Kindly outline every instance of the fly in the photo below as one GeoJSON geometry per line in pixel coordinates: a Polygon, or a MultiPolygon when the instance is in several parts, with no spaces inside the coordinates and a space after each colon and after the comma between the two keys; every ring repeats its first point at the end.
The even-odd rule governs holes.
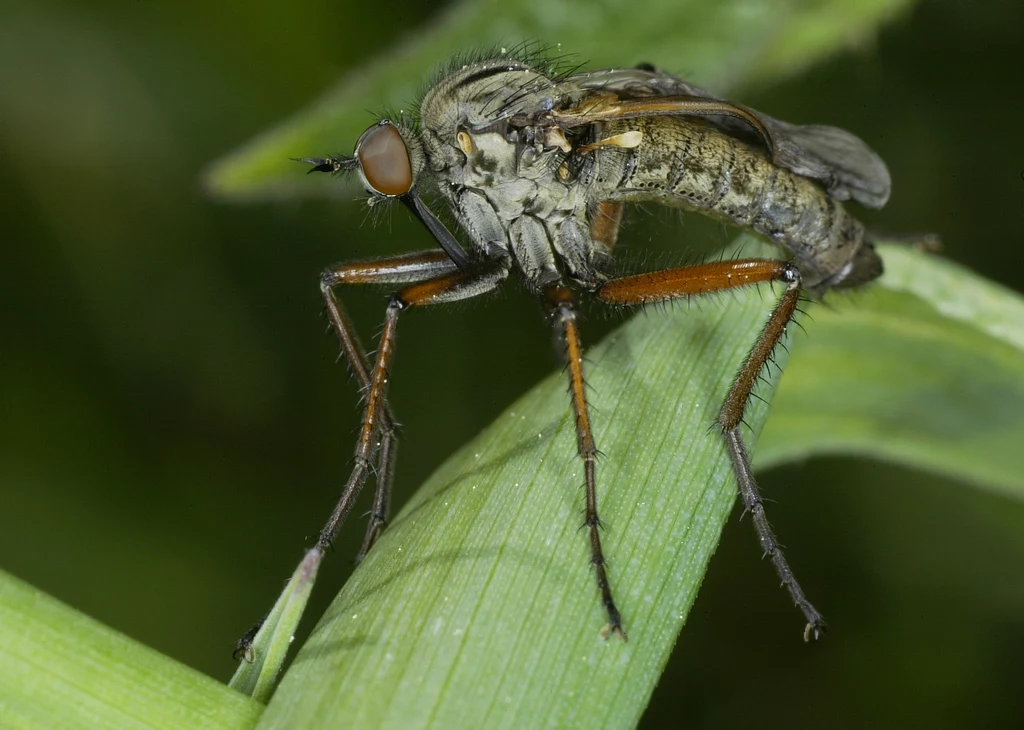
{"type": "Polygon", "coordinates": [[[760,543],[805,621],[804,640],[816,640],[827,626],[798,583],[769,525],[739,426],[757,377],[793,318],[803,291],[818,299],[830,290],[860,287],[881,275],[883,266],[867,229],[843,207],[850,200],[875,209],[885,205],[892,185],[885,163],[855,135],[830,126],[788,124],[746,107],[713,96],[701,88],[651,67],[560,73],[534,55],[504,52],[448,68],[421,99],[416,120],[382,119],[360,136],[353,155],[303,159],[319,172],[356,172],[373,203],[400,200],[427,228],[439,246],[427,250],[335,265],[321,275],[321,290],[330,322],[366,399],[352,471],[316,546],[323,553],[337,535],[371,471],[377,474],[372,512],[358,559],[366,556],[387,523],[394,470],[395,421],[386,395],[398,321],[405,310],[472,298],[496,289],[514,270],[542,300],[565,350],[579,456],[585,473],[585,521],[599,593],[607,619],[601,634],[627,638],[608,575],[599,526],[596,454],[586,395],[576,301],[580,292],[613,306],[630,307],[765,283],[780,283],[786,288],[733,381],[717,418],[746,511],[750,513],[760,543]],[[699,212],[756,232],[782,249],[779,259],[752,258],[677,267],[631,276],[615,276],[610,266],[625,204],[652,202],[699,212]],[[342,286],[381,283],[399,288],[388,303],[376,356],[369,359],[336,293],[342,286]],[[463,236],[456,238],[422,200],[423,190],[434,189],[447,204],[463,236]]]}

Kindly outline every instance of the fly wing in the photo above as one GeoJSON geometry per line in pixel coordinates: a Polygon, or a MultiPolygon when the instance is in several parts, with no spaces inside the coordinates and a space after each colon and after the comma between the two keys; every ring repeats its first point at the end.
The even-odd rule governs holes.
{"type": "Polygon", "coordinates": [[[891,177],[883,160],[860,139],[847,131],[827,125],[794,125],[762,116],[762,120],[772,131],[777,142],[776,149],[778,164],[800,175],[822,181],[832,197],[841,200],[852,199],[867,207],[880,209],[887,202],[891,189],[891,177]]]}
{"type": "MultiPolygon", "coordinates": [[[[793,125],[742,106],[768,131],[774,163],[801,176],[820,181],[832,197],[838,200],[852,199],[867,207],[880,209],[888,200],[891,188],[890,174],[883,160],[855,135],[839,128],[823,125],[793,125]]],[[[565,79],[563,89],[578,89],[577,104],[588,93],[614,94],[621,99],[638,99],[656,97],[693,97],[723,101],[702,88],[671,75],[645,68],[598,70],[576,74],[565,79]]],[[[735,137],[754,143],[768,141],[749,122],[734,115],[704,117],[710,123],[735,137]]]]}

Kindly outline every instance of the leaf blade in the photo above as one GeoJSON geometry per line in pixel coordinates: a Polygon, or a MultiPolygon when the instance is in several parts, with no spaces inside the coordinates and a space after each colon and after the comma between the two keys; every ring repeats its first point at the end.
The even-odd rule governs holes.
{"type": "Polygon", "coordinates": [[[225,686],[106,627],[7,574],[0,571],[0,691],[0,713],[4,726],[40,730],[58,727],[84,727],[104,729],[204,727],[213,729],[236,730],[254,727],[263,706],[225,686]]]}
{"type": "Polygon", "coordinates": [[[310,549],[296,569],[278,600],[259,626],[249,645],[243,639],[236,650],[240,663],[228,686],[265,704],[271,696],[312,590],[322,557],[319,549],[310,549]]]}

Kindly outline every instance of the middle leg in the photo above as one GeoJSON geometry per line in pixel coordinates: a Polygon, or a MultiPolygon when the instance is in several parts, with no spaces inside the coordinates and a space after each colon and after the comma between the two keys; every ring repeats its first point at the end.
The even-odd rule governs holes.
{"type": "Polygon", "coordinates": [[[627,638],[622,626],[621,616],[613,598],[602,548],[599,529],[601,524],[598,514],[596,491],[596,467],[597,451],[590,424],[582,365],[583,353],[576,318],[574,303],[570,291],[562,285],[552,285],[544,290],[545,301],[565,346],[570,385],[570,392],[575,419],[578,454],[583,459],[585,479],[585,526],[589,532],[591,559],[602,601],[607,613],[608,621],[601,631],[603,636],[617,634],[624,642],[627,638]]]}

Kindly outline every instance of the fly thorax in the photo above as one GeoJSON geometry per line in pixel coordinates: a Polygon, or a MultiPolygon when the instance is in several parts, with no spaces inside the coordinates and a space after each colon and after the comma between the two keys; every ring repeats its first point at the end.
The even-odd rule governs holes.
{"type": "Polygon", "coordinates": [[[557,170],[564,154],[539,143],[531,144],[521,142],[519,133],[514,131],[478,133],[461,129],[456,138],[465,157],[462,176],[462,185],[479,190],[490,199],[503,219],[510,220],[525,212],[545,220],[563,218],[572,211],[573,188],[557,178],[557,170]]]}
{"type": "Polygon", "coordinates": [[[521,61],[497,58],[466,65],[453,70],[437,82],[424,97],[420,105],[420,113],[423,126],[454,137],[457,125],[464,123],[475,129],[480,129],[494,122],[550,103],[550,96],[555,85],[552,81],[521,61]]]}
{"type": "Polygon", "coordinates": [[[460,149],[465,156],[463,176],[463,183],[468,186],[480,189],[490,188],[518,178],[515,142],[511,143],[499,132],[475,133],[463,129],[458,131],[456,138],[460,149]]]}
{"type": "Polygon", "coordinates": [[[538,289],[559,278],[555,255],[565,247],[559,246],[559,232],[568,220],[582,219],[586,203],[577,200],[576,187],[557,175],[567,153],[532,127],[514,123],[551,107],[553,97],[558,95],[557,83],[522,62],[512,59],[493,59],[457,68],[436,83],[420,103],[421,127],[428,158],[442,187],[452,202],[458,221],[480,248],[507,247],[531,285],[538,289]]]}

